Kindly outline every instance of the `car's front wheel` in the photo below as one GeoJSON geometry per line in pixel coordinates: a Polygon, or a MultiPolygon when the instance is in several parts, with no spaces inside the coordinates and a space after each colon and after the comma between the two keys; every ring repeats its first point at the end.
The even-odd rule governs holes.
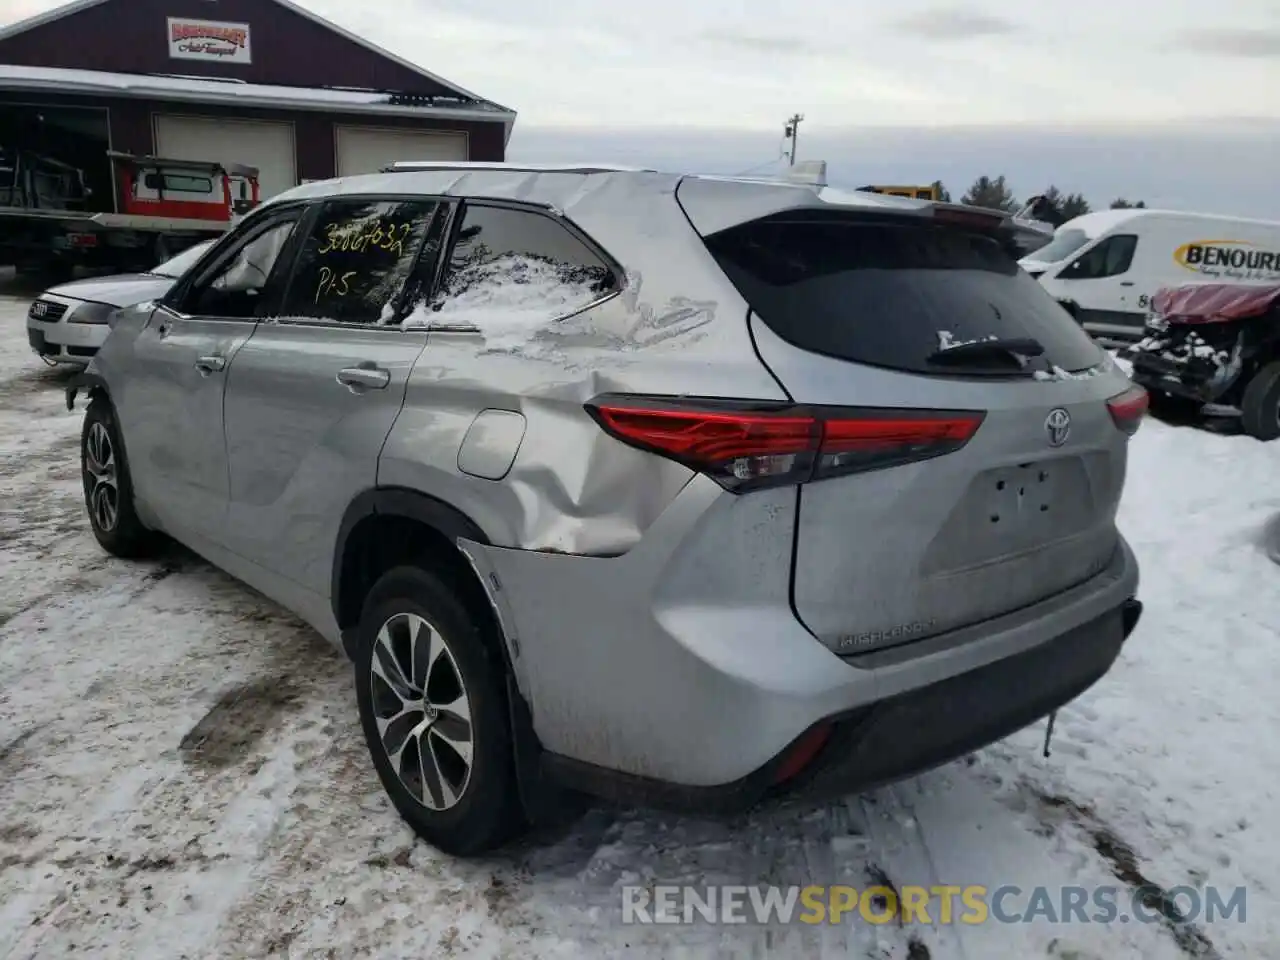
{"type": "Polygon", "coordinates": [[[122,558],[140,558],[153,554],[160,537],[144,526],[135,512],[131,479],[124,457],[119,428],[111,402],[99,397],[91,402],[87,408],[82,428],[81,447],[82,478],[86,508],[94,537],[107,552],[122,558]]]}
{"type": "Polygon", "coordinates": [[[373,587],[364,605],[355,652],[356,686],[362,726],[379,778],[401,816],[424,839],[446,853],[461,856],[480,854],[506,842],[521,824],[500,659],[483,640],[484,626],[441,578],[415,567],[399,567],[383,575],[373,587]]]}

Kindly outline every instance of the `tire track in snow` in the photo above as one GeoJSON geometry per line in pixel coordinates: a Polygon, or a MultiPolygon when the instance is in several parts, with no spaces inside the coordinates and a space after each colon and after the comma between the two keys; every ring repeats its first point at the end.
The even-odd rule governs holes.
{"type": "MultiPolygon", "coordinates": [[[[904,907],[899,886],[894,881],[894,875],[908,877],[912,886],[921,886],[931,891],[944,885],[918,817],[900,785],[893,785],[871,794],[847,800],[851,812],[855,810],[872,845],[872,853],[868,871],[875,885],[886,886],[892,891],[898,908],[904,907]]],[[[912,929],[907,938],[909,960],[928,960],[936,954],[947,960],[969,960],[960,931],[965,928],[944,922],[941,926],[934,917],[932,901],[927,922],[935,946],[931,949],[922,937],[921,929],[912,929]]],[[[900,914],[897,925],[902,928],[903,920],[900,914]]]]}
{"type": "Polygon", "coordinates": [[[1101,821],[1093,807],[1061,795],[1045,793],[1028,783],[1025,789],[1040,807],[1041,815],[1048,821],[1067,820],[1085,833],[1094,848],[1116,878],[1129,887],[1140,899],[1146,909],[1158,913],[1171,939],[1190,960],[1222,960],[1221,954],[1199,924],[1194,923],[1181,909],[1168,889],[1150,880],[1140,867],[1140,859],[1132,847],[1101,821]]]}
{"type": "Polygon", "coordinates": [[[83,590],[8,623],[10,638],[20,629],[29,650],[0,646],[0,674],[4,680],[0,727],[6,714],[39,712],[52,718],[22,752],[22,764],[0,787],[4,807],[35,829],[15,849],[13,868],[0,873],[0,892],[22,890],[21,895],[3,896],[5,926],[18,931],[59,903],[56,922],[46,919],[32,948],[61,953],[73,942],[101,956],[130,954],[154,937],[177,944],[193,930],[208,942],[220,918],[241,894],[258,853],[257,838],[276,821],[276,804],[258,794],[280,776],[252,739],[243,742],[235,733],[247,720],[271,728],[259,702],[227,704],[226,685],[266,685],[288,668],[320,685],[305,688],[312,703],[333,698],[329,685],[341,659],[309,630],[208,566],[179,559],[178,566],[112,563],[95,589],[83,590]],[[221,748],[217,764],[186,763],[179,738],[185,728],[215,735],[221,748]],[[146,863],[163,884],[118,864],[146,863]],[[60,634],[53,644],[43,640],[52,630],[60,634]]]}
{"type": "Polygon", "coordinates": [[[1019,922],[1003,922],[989,911],[984,923],[963,922],[964,906],[955,902],[950,923],[940,922],[938,897],[929,899],[930,924],[916,924],[912,930],[935,960],[996,957],[1054,957],[1073,960],[1186,959],[1163,934],[1163,927],[1147,924],[1076,923],[1064,918],[1060,904],[1066,888],[1094,888],[1114,882],[1114,876],[1092,847],[1067,832],[1046,827],[1033,809],[1014,810],[1001,798],[1002,784],[980,777],[981,759],[969,758],[852,801],[868,822],[867,833],[872,839],[871,856],[896,886],[984,886],[988,908],[993,905],[992,896],[1002,887],[1009,891],[1001,905],[1006,914],[1027,912],[1038,887],[1053,900],[1056,916],[1029,916],[1019,922]]]}

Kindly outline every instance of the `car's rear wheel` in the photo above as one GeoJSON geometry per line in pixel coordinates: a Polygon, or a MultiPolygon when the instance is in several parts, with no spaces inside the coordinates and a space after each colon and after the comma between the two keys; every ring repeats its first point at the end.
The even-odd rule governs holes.
{"type": "Polygon", "coordinates": [[[465,857],[491,850],[510,839],[521,823],[500,659],[484,641],[484,622],[473,614],[441,578],[415,567],[398,567],[380,577],[365,602],[354,651],[357,695],[363,731],[381,782],[401,816],[422,838],[446,853],[465,857]]]}
{"type": "Polygon", "coordinates": [[[122,558],[140,558],[153,554],[160,540],[159,535],[145,527],[135,512],[131,478],[124,458],[119,429],[112,406],[106,399],[98,398],[91,402],[86,412],[82,429],[81,448],[82,478],[86,508],[94,537],[107,552],[122,558]]]}
{"type": "Polygon", "coordinates": [[[1250,381],[1245,390],[1241,405],[1241,424],[1245,432],[1259,440],[1268,441],[1280,438],[1280,360],[1264,366],[1250,381]]]}

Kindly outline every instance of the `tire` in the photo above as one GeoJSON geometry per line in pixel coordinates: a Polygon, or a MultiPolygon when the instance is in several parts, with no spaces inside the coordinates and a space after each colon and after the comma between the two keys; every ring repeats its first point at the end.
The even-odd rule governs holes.
{"type": "Polygon", "coordinates": [[[1241,405],[1241,425],[1246,433],[1262,441],[1270,441],[1280,437],[1280,361],[1267,364],[1252,378],[1245,389],[1241,405]]]}
{"type": "Polygon", "coordinates": [[[475,856],[502,846],[523,826],[515,774],[501,658],[485,641],[486,620],[474,615],[444,579],[416,567],[394,567],[374,584],[365,602],[353,652],[361,724],[377,774],[399,814],[419,836],[443,852],[456,856],[475,856]],[[433,639],[439,646],[424,675],[421,667],[410,677],[411,649],[430,656],[433,639]],[[472,759],[468,768],[455,744],[468,743],[472,759]],[[463,704],[470,724],[461,722],[464,709],[444,709],[444,703],[463,704]],[[399,714],[403,722],[386,720],[399,714]]]}
{"type": "Polygon", "coordinates": [[[85,413],[81,441],[81,465],[86,509],[94,537],[106,552],[121,558],[137,559],[153,556],[162,539],[160,535],[143,526],[135,511],[131,481],[113,408],[108,400],[97,398],[91,402],[85,413]]]}

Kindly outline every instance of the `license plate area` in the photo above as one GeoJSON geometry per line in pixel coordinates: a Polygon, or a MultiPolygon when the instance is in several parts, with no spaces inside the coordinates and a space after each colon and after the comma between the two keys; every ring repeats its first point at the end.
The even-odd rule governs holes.
{"type": "Polygon", "coordinates": [[[41,354],[52,352],[49,347],[43,331],[29,327],[27,332],[29,343],[32,349],[41,354]]]}
{"type": "Polygon", "coordinates": [[[1040,523],[1048,519],[1046,515],[1060,508],[1064,492],[1069,496],[1072,487],[1068,486],[1063,490],[1061,475],[1070,470],[1066,463],[1060,461],[1055,463],[1036,462],[990,471],[985,478],[988,524],[997,529],[1009,530],[1021,525],[1040,523]]]}
{"type": "Polygon", "coordinates": [[[1009,558],[1075,537],[1096,525],[1097,517],[1089,474],[1080,457],[1065,457],[989,469],[975,476],[966,493],[951,514],[931,547],[924,572],[930,574],[950,572],[1009,558]]]}

